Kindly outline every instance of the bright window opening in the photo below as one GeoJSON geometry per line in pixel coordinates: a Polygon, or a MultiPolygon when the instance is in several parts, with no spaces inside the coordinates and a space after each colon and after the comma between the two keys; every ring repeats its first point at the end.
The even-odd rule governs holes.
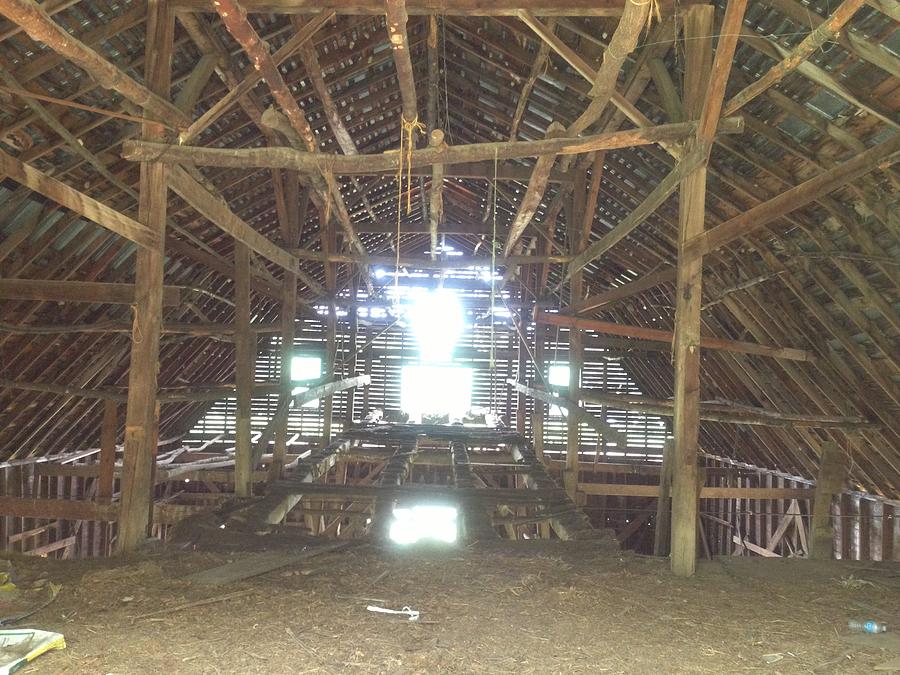
{"type": "Polygon", "coordinates": [[[423,415],[447,415],[450,419],[463,417],[471,406],[472,384],[472,369],[458,366],[408,365],[401,369],[401,409],[409,415],[411,421],[420,420],[423,415]]]}
{"type": "MultiPolygon", "coordinates": [[[[315,381],[322,377],[322,358],[317,356],[299,355],[291,358],[291,380],[295,383],[315,381]]],[[[307,391],[309,387],[305,385],[298,385],[291,390],[294,395],[307,391]]],[[[303,404],[303,408],[317,408],[319,404],[319,398],[303,404]]]]}
{"type": "Polygon", "coordinates": [[[553,386],[568,387],[569,385],[570,370],[568,364],[555,364],[549,366],[548,375],[549,384],[553,386]]]}
{"type": "Polygon", "coordinates": [[[402,545],[409,545],[424,540],[436,541],[446,543],[454,543],[458,535],[458,512],[456,508],[451,506],[429,505],[418,505],[413,507],[403,508],[395,508],[389,530],[389,538],[396,543],[402,545]]]}

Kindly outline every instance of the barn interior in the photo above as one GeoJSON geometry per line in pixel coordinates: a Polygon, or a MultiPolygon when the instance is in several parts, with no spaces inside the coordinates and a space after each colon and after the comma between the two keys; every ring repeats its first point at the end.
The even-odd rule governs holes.
{"type": "Polygon", "coordinates": [[[900,213],[899,209],[900,4],[895,0],[358,0],[0,0],[0,625],[61,632],[68,646],[36,658],[25,672],[738,672],[900,672],[900,213]],[[886,623],[885,633],[853,633],[856,620],[886,623]]]}

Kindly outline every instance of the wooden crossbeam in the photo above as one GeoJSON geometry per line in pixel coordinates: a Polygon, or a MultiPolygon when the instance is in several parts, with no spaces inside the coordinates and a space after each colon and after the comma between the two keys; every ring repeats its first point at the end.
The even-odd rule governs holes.
{"type": "Polygon", "coordinates": [[[385,4],[386,10],[387,28],[392,49],[401,96],[402,106],[402,116],[405,121],[411,123],[418,118],[415,83],[406,26],[408,19],[405,0],[386,0],[385,4]]]}
{"type": "MultiPolygon", "coordinates": [[[[535,322],[581,330],[592,330],[602,333],[640,339],[671,343],[675,335],[670,331],[618,324],[609,322],[552,314],[541,311],[535,311],[535,322]]],[[[771,346],[719,338],[700,337],[700,346],[709,349],[750,354],[775,358],[800,361],[814,361],[815,357],[811,352],[795,348],[771,346]]]]}
{"type": "Polygon", "coordinates": [[[293,273],[299,273],[299,260],[288,252],[255,230],[235,214],[224,199],[213,194],[193,177],[183,167],[172,167],[169,179],[169,187],[208,220],[266,259],[293,273]]]}
{"type": "MultiPolygon", "coordinates": [[[[337,175],[396,173],[399,165],[398,153],[349,156],[305,152],[285,147],[276,147],[241,149],[218,149],[194,146],[185,146],[133,140],[124,142],[122,157],[132,161],[156,161],[179,164],[239,168],[275,168],[290,169],[307,174],[318,174],[325,167],[337,175]]],[[[568,137],[550,140],[484,143],[419,149],[412,151],[411,167],[430,166],[437,162],[446,165],[484,161],[514,159],[548,154],[569,155],[644,145],[666,141],[680,141],[696,133],[696,122],[645,127],[578,137],[568,137]]],[[[743,132],[743,121],[739,118],[722,118],[717,133],[736,134],[743,132]]]]}
{"type": "Polygon", "coordinates": [[[797,209],[880,167],[887,167],[900,160],[900,134],[896,134],[889,139],[857,155],[853,158],[798,185],[763,203],[693,237],[686,242],[685,251],[692,255],[710,253],[737,239],[745,236],[797,209]]]}
{"type": "Polygon", "coordinates": [[[676,267],[665,267],[665,268],[638,278],[633,281],[589,297],[564,309],[566,314],[581,315],[607,306],[627,298],[636,296],[644,291],[661,284],[676,281],[676,267]]]}
{"type": "Polygon", "coordinates": [[[184,113],[171,103],[136,81],[65,30],[61,25],[57,23],[33,0],[0,0],[0,13],[19,26],[35,41],[44,44],[84,70],[103,87],[114,91],[144,110],[144,115],[166,124],[187,125],[189,121],[184,113]]]}
{"type": "MultiPolygon", "coordinates": [[[[480,0],[407,0],[406,10],[410,15],[485,16],[516,16],[521,9],[539,16],[577,16],[616,17],[622,14],[625,4],[624,0],[563,0],[559,2],[551,0],[494,0],[487,2],[480,0]]],[[[310,14],[333,9],[338,14],[379,16],[383,11],[383,3],[340,0],[244,0],[242,4],[248,12],[284,14],[289,13],[310,14]]],[[[173,7],[184,10],[206,12],[213,11],[213,0],[172,0],[173,7]]],[[[662,11],[671,12],[673,4],[671,0],[663,0],[659,3],[662,11]]],[[[683,0],[681,6],[691,4],[698,0],[683,0]]]]}
{"type": "Polygon", "coordinates": [[[107,229],[134,242],[142,247],[157,247],[161,239],[146,226],[106,205],[0,150],[0,175],[4,174],[24,186],[43,195],[49,199],[107,229]]]}
{"type": "MultiPolygon", "coordinates": [[[[131,284],[97,282],[19,279],[0,279],[0,300],[25,300],[59,302],[77,302],[130,305],[136,303],[136,287],[131,284]]],[[[181,288],[168,286],[163,289],[163,306],[179,306],[181,302],[181,288]]]]}
{"type": "MultiPolygon", "coordinates": [[[[746,499],[759,500],[782,499],[814,499],[816,491],[812,488],[770,488],[705,486],[700,489],[700,499],[746,499]]],[[[579,491],[585,494],[594,495],[640,497],[658,497],[660,493],[660,485],[609,483],[587,483],[583,482],[578,484],[579,491]]]]}

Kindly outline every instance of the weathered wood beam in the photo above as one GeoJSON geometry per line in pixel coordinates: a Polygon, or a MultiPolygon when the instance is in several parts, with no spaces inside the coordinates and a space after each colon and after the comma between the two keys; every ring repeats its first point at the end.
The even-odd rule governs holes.
{"type": "Polygon", "coordinates": [[[251,316],[250,271],[250,252],[248,246],[235,240],[234,250],[235,282],[234,286],[235,302],[235,370],[237,395],[235,445],[235,494],[239,497],[250,497],[252,493],[252,473],[255,468],[252,458],[253,452],[251,441],[252,392],[257,345],[256,336],[249,328],[251,316]]]}
{"type": "Polygon", "coordinates": [[[98,486],[97,487],[97,498],[102,504],[111,502],[114,492],[114,483],[118,427],[118,406],[115,400],[106,400],[104,406],[104,413],[101,428],[98,486]]]}
{"type": "Polygon", "coordinates": [[[853,158],[804,182],[757,206],[714,227],[693,236],[685,244],[685,250],[691,254],[705,255],[757,230],[777,219],[821,197],[874,170],[890,166],[900,160],[900,134],[896,134],[889,139],[857,155],[853,158]]]}
{"type": "MultiPolygon", "coordinates": [[[[623,0],[563,0],[559,2],[544,0],[494,0],[488,3],[481,0],[407,0],[406,12],[411,15],[484,16],[516,16],[519,11],[524,9],[538,16],[573,16],[616,17],[622,14],[624,6],[623,0]]],[[[284,14],[288,13],[313,14],[332,9],[339,14],[376,16],[383,14],[383,5],[377,2],[337,0],[244,0],[243,5],[248,12],[284,14]]],[[[173,6],[182,10],[207,12],[213,10],[213,0],[173,0],[173,6]]],[[[659,3],[663,11],[671,12],[673,4],[670,0],[664,0],[659,3]]],[[[681,5],[692,4],[695,0],[688,0],[681,5]]]]}
{"type": "MultiPolygon", "coordinates": [[[[75,333],[130,333],[132,326],[130,322],[111,320],[84,324],[15,324],[0,321],[0,332],[37,335],[48,334],[75,333]]],[[[180,334],[198,336],[229,336],[234,334],[235,330],[234,324],[208,323],[166,322],[161,329],[164,334],[180,334]]],[[[257,323],[250,326],[252,330],[258,334],[267,333],[275,333],[279,331],[279,324],[271,323],[257,323]]],[[[168,287],[164,287],[164,306],[166,303],[165,294],[168,287]]]]}
{"type": "MultiPolygon", "coordinates": [[[[538,79],[544,72],[550,52],[550,46],[548,42],[542,40],[539,49],[527,78],[523,85],[518,98],[516,110],[511,120],[509,141],[516,141],[518,134],[518,130],[524,115],[530,95],[538,79]]],[[[556,17],[551,17],[546,24],[547,31],[554,32],[556,24],[556,17]]]]}
{"type": "MultiPolygon", "coordinates": [[[[145,162],[140,167],[138,219],[158,236],[158,244],[153,247],[139,249],[137,253],[135,283],[137,290],[128,380],[128,395],[124,441],[124,459],[119,526],[116,548],[119,553],[131,552],[147,538],[152,511],[153,471],[158,435],[157,379],[159,367],[159,347],[163,310],[164,245],[168,199],[168,166],[158,162],[145,162]]],[[[145,82],[155,96],[168,100],[171,81],[171,63],[174,33],[174,17],[165,0],[149,0],[145,44],[154,45],[153,53],[145,60],[145,82]]],[[[142,138],[156,142],[165,136],[165,128],[160,124],[145,122],[142,129],[142,138]]],[[[145,115],[154,109],[145,105],[145,115]]]]}
{"type": "Polygon", "coordinates": [[[530,397],[548,404],[557,406],[567,411],[568,415],[580,422],[586,424],[609,439],[623,447],[627,447],[627,440],[622,433],[607,424],[586,410],[576,402],[549,392],[524,385],[513,379],[508,379],[506,383],[516,391],[530,397]]]}
{"type": "Polygon", "coordinates": [[[0,150],[0,175],[5,175],[26,187],[41,194],[64,207],[111,231],[132,241],[142,247],[154,247],[159,245],[159,236],[137,221],[123,214],[0,150]]]}
{"type": "Polygon", "coordinates": [[[830,41],[863,5],[865,0],[844,0],[825,21],[815,28],[783,60],[773,66],[760,78],[731,98],[724,107],[723,114],[730,115],[783,79],[826,43],[830,41]]]}
{"type": "Polygon", "coordinates": [[[202,185],[182,167],[173,167],[169,179],[169,187],[208,220],[264,258],[295,274],[299,272],[299,260],[254,229],[235,214],[224,199],[211,193],[206,187],[202,185]]]}
{"type": "Polygon", "coordinates": [[[402,103],[402,115],[405,122],[411,123],[418,118],[417,99],[406,25],[408,20],[408,14],[406,8],[406,0],[385,0],[388,33],[392,49],[402,103]]]}
{"type": "MultiPolygon", "coordinates": [[[[429,195],[429,203],[428,216],[430,240],[430,256],[433,261],[437,259],[437,253],[439,228],[444,218],[443,192],[444,176],[444,165],[436,162],[432,167],[432,177],[429,195]]],[[[444,143],[444,132],[439,129],[432,129],[428,140],[431,147],[440,148],[444,143]]]]}
{"type": "MultiPolygon", "coordinates": [[[[811,488],[770,488],[702,486],[699,490],[699,499],[735,499],[758,500],[781,499],[814,499],[815,490],[811,488]]],[[[579,483],[578,488],[580,492],[589,495],[623,496],[634,497],[658,497],[660,493],[660,485],[613,483],[579,483]]]]}
{"type": "Polygon", "coordinates": [[[666,267],[655,272],[650,273],[622,285],[584,299],[564,309],[564,314],[582,315],[615,303],[624,299],[638,295],[644,291],[662,284],[676,281],[676,267],[666,267]]]}
{"type": "MultiPolygon", "coordinates": [[[[141,291],[137,285],[117,283],[22,279],[0,279],[0,300],[26,300],[56,302],[75,302],[131,305],[138,302],[141,291]]],[[[181,288],[166,285],[162,290],[162,306],[177,306],[181,304],[181,288]]]]}
{"type": "Polygon", "coordinates": [[[836,443],[830,441],[823,444],[818,477],[816,482],[814,504],[809,529],[811,539],[808,554],[808,558],[826,560],[833,558],[834,544],[834,532],[831,521],[832,498],[836,494],[840,494],[849,469],[850,459],[849,455],[840,449],[836,443]]]}
{"type": "MultiPolygon", "coordinates": [[[[673,332],[636,326],[631,326],[596,320],[547,313],[542,311],[535,311],[535,322],[573,329],[595,331],[601,333],[661,342],[671,343],[674,337],[673,332]]],[[[796,361],[815,361],[816,357],[809,351],[795,348],[771,346],[720,338],[700,337],[699,344],[701,348],[749,354],[796,361]]]]}
{"type": "MultiPolygon", "coordinates": [[[[123,144],[122,157],[132,161],[156,161],[179,164],[236,168],[273,168],[292,169],[305,174],[317,174],[325,167],[336,175],[396,173],[399,163],[398,153],[349,156],[304,152],[286,147],[277,147],[242,149],[218,149],[127,140],[123,144]]],[[[412,152],[411,164],[413,168],[440,163],[446,165],[484,161],[503,160],[546,155],[571,155],[645,145],[670,141],[681,141],[695,134],[698,125],[694,122],[652,126],[580,137],[534,141],[500,142],[416,149],[412,152]]],[[[722,118],[717,133],[738,134],[743,132],[743,120],[739,118],[722,118]]]]}
{"type": "Polygon", "coordinates": [[[0,512],[5,516],[55,520],[59,519],[74,520],[104,521],[109,522],[117,520],[119,513],[119,504],[103,504],[86,500],[68,499],[49,499],[14,497],[0,497],[0,512]]]}
{"type": "Polygon", "coordinates": [[[84,70],[103,87],[115,91],[144,110],[144,115],[167,125],[187,125],[190,119],[164,97],[154,93],[150,87],[140,84],[72,35],[56,22],[33,0],[0,0],[0,13],[19,26],[34,40],[44,44],[84,70]]]}
{"type": "Polygon", "coordinates": [[[647,26],[647,20],[650,15],[652,3],[635,0],[625,0],[623,14],[604,54],[600,68],[595,73],[590,92],[591,102],[585,110],[569,127],[568,133],[574,135],[579,134],[598,121],[616,91],[616,86],[619,73],[628,56],[636,47],[640,34],[647,26]]]}
{"type": "MultiPolygon", "coordinates": [[[[550,172],[556,160],[556,156],[551,154],[545,154],[538,157],[527,185],[526,191],[519,204],[504,245],[504,255],[509,256],[535,214],[543,198],[549,179],[550,172]]],[[[548,127],[545,138],[548,140],[559,137],[564,133],[564,126],[554,121],[548,127]]]]}
{"type": "MultiPolygon", "coordinates": [[[[262,70],[254,68],[237,86],[229,87],[224,95],[186,129],[179,136],[181,143],[186,144],[195,138],[212,124],[233,105],[244,96],[248,95],[263,78],[262,70]]],[[[334,11],[325,11],[314,17],[293,35],[272,55],[272,59],[276,65],[280,65],[307,43],[319,29],[330,21],[335,15],[334,11]]]]}
{"type": "MultiPolygon", "coordinates": [[[[704,402],[700,403],[700,420],[725,423],[780,427],[797,427],[830,428],[858,431],[876,426],[862,417],[827,415],[811,415],[799,413],[784,413],[751,406],[704,402]]],[[[674,401],[608,393],[600,390],[582,389],[579,396],[582,400],[624,410],[628,410],[669,417],[674,415],[674,401]]]]}

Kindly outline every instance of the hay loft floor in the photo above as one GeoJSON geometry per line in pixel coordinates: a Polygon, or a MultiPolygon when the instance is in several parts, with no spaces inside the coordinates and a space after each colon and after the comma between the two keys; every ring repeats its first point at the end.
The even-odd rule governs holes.
{"type": "Polygon", "coordinates": [[[137,560],[64,562],[27,558],[14,561],[24,577],[46,574],[65,585],[56,603],[32,618],[34,626],[64,632],[69,649],[40,657],[25,673],[479,673],[713,673],[736,672],[795,673],[869,673],[877,665],[900,656],[900,640],[895,632],[879,636],[851,635],[845,626],[849,618],[876,615],[894,628],[900,620],[900,564],[733,558],[701,563],[696,578],[672,577],[665,559],[599,553],[593,545],[573,542],[509,542],[443,551],[395,551],[368,545],[320,557],[227,587],[203,586],[184,581],[187,574],[258,553],[160,551],[137,560]],[[422,612],[419,622],[365,611],[368,604],[414,608],[422,612]],[[231,599],[179,609],[184,604],[228,595],[231,599]]]}

